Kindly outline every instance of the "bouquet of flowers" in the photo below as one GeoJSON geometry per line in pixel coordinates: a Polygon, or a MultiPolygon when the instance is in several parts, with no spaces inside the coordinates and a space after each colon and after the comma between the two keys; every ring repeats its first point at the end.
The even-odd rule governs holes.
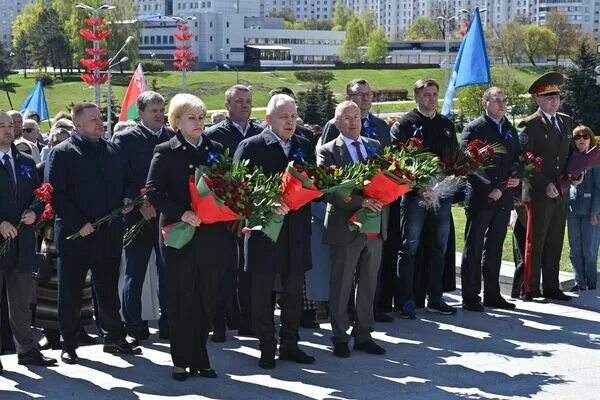
{"type": "MultiPolygon", "coordinates": [[[[142,216],[134,225],[127,229],[124,235],[123,242],[123,248],[128,247],[143,230],[145,226],[148,221],[142,216]]],[[[141,207],[147,206],[151,205],[146,195],[146,188],[144,187],[139,190],[140,195],[144,195],[144,199],[140,206],[141,207]]]]}
{"type": "MultiPolygon", "coordinates": [[[[528,183],[532,176],[533,172],[539,173],[542,169],[543,163],[541,157],[536,157],[532,152],[526,152],[525,154],[519,155],[518,159],[513,163],[511,175],[512,178],[518,178],[524,185],[528,183]]],[[[507,189],[506,188],[507,181],[501,183],[501,190],[507,189]]]]}
{"type": "MultiPolygon", "coordinates": [[[[34,190],[34,199],[32,203],[26,211],[27,212],[33,210],[41,204],[46,203],[44,211],[42,214],[42,218],[50,218],[50,221],[53,217],[53,211],[50,205],[52,198],[52,194],[54,189],[50,183],[43,183],[40,187],[34,190]]],[[[4,241],[0,247],[0,257],[3,257],[9,251],[12,241],[11,237],[4,241]]],[[[24,223],[21,219],[15,228],[18,231],[24,223]]]]}
{"type": "Polygon", "coordinates": [[[261,231],[274,242],[276,242],[280,232],[284,220],[284,216],[274,213],[273,209],[280,206],[283,195],[282,181],[283,173],[267,176],[263,173],[261,168],[256,168],[249,178],[250,187],[252,192],[251,199],[252,209],[246,225],[242,230],[242,234],[247,234],[253,231],[261,231]]]}

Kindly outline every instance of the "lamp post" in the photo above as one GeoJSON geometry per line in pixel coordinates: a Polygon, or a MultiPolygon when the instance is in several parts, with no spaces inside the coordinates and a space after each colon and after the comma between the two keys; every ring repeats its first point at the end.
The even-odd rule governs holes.
{"type": "MultiPolygon", "coordinates": [[[[107,70],[101,72],[107,73],[108,77],[106,84],[107,84],[107,92],[106,96],[107,106],[107,138],[110,138],[112,135],[112,107],[111,92],[111,88],[112,68],[129,60],[127,56],[121,58],[118,62],[108,66],[107,70]]],[[[115,58],[113,57],[111,61],[115,58]]]]}
{"type": "MultiPolygon", "coordinates": [[[[12,102],[10,97],[8,88],[5,80],[5,76],[3,74],[2,79],[2,81],[8,100],[10,108],[10,109],[14,109],[13,108],[12,102]]],[[[11,51],[8,56],[10,58],[14,57],[16,55],[15,53],[11,51]]],[[[10,71],[10,64],[9,62],[7,73],[10,71]]]]}
{"type": "Polygon", "coordinates": [[[234,66],[231,66],[227,64],[223,64],[223,67],[228,70],[232,72],[236,71],[236,84],[239,84],[239,69],[234,66]]]}
{"type": "Polygon", "coordinates": [[[192,34],[188,33],[189,28],[188,21],[197,19],[191,15],[186,17],[171,17],[176,23],[178,33],[174,34],[174,36],[177,40],[181,41],[181,45],[176,46],[177,49],[174,53],[175,58],[180,61],[176,61],[175,66],[182,71],[182,91],[187,93],[187,80],[186,73],[193,63],[191,59],[193,56],[193,52],[191,52],[191,45],[186,43],[192,38],[192,34]]]}
{"type": "Polygon", "coordinates": [[[455,20],[457,17],[453,15],[448,17],[444,16],[437,16],[437,20],[443,23],[443,32],[445,43],[445,54],[444,77],[444,87],[448,86],[447,85],[448,79],[448,71],[451,64],[449,57],[449,34],[448,29],[450,21],[455,20]]]}

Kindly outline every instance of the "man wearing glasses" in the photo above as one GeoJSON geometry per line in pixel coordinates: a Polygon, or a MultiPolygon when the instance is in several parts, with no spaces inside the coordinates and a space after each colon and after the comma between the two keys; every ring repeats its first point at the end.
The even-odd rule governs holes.
{"type": "Polygon", "coordinates": [[[526,204],[527,220],[526,250],[525,254],[523,300],[528,301],[545,301],[545,298],[567,301],[571,298],[560,290],[559,281],[560,260],[564,238],[568,199],[561,194],[558,181],[566,172],[573,127],[573,119],[567,115],[557,112],[560,106],[560,86],[564,78],[560,73],[550,72],[540,77],[530,86],[529,91],[533,96],[539,108],[536,112],[522,121],[520,125],[519,140],[524,150],[542,158],[544,164],[540,173],[533,172],[530,184],[523,187],[523,200],[526,204]],[[543,293],[540,292],[541,275],[543,275],[543,293]]]}
{"type": "Polygon", "coordinates": [[[461,270],[463,309],[476,312],[484,311],[484,306],[506,309],[516,308],[514,304],[506,301],[500,294],[499,279],[503,245],[513,204],[513,188],[519,185],[519,179],[511,177],[513,163],[518,160],[520,149],[516,130],[506,117],[508,101],[506,94],[499,87],[491,87],[484,92],[482,100],[483,115],[465,126],[461,138],[460,146],[464,149],[472,140],[480,140],[488,144],[498,143],[504,147],[505,153],[496,155],[486,172],[489,182],[484,182],[474,175],[469,176],[465,199],[466,225],[466,233],[461,270]],[[480,297],[482,272],[484,281],[483,306],[480,297]]]}

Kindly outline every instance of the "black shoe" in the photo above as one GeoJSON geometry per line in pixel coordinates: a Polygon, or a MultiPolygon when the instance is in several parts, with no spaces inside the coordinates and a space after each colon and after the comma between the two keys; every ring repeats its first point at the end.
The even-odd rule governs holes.
{"type": "Polygon", "coordinates": [[[531,302],[544,303],[542,304],[548,303],[548,300],[542,296],[539,292],[534,292],[536,293],[526,293],[520,298],[525,302],[531,302]]]}
{"type": "Polygon", "coordinates": [[[587,288],[584,286],[575,285],[569,292],[576,292],[585,291],[587,288]]]}
{"type": "Polygon", "coordinates": [[[279,355],[279,360],[292,361],[301,364],[311,364],[315,362],[315,358],[303,352],[300,348],[284,349],[280,348],[279,355]]]}
{"type": "Polygon", "coordinates": [[[342,358],[348,358],[352,355],[350,351],[347,343],[335,343],[334,346],[334,350],[333,352],[335,356],[342,358]]]}
{"type": "Polygon", "coordinates": [[[572,297],[567,295],[557,288],[556,290],[544,291],[544,295],[547,299],[551,299],[561,301],[569,301],[573,298],[572,297]]]}
{"type": "Polygon", "coordinates": [[[484,300],[484,305],[487,307],[502,309],[508,310],[513,309],[517,306],[516,305],[507,301],[504,298],[500,297],[498,299],[490,300],[484,300]]]}
{"type": "Polygon", "coordinates": [[[276,365],[275,356],[275,349],[266,351],[265,350],[261,351],[261,355],[260,359],[258,363],[259,367],[263,369],[274,369],[276,365]]]}
{"type": "Polygon", "coordinates": [[[386,353],[386,350],[380,346],[372,340],[371,340],[361,343],[355,343],[353,348],[356,350],[363,351],[370,354],[382,355],[386,353]]]}
{"type": "Polygon", "coordinates": [[[69,364],[74,364],[78,363],[79,360],[75,350],[73,349],[63,349],[61,355],[61,359],[64,363],[69,364]]]}
{"type": "Polygon", "coordinates": [[[207,378],[217,378],[218,376],[216,372],[212,369],[203,369],[192,367],[191,366],[189,375],[192,376],[197,376],[207,378]]]}
{"type": "Polygon", "coordinates": [[[172,372],[172,378],[177,381],[185,381],[188,377],[188,372],[184,370],[183,372],[172,372]]]}
{"type": "Polygon", "coordinates": [[[381,312],[377,312],[379,313],[374,314],[374,319],[376,322],[385,323],[389,323],[394,321],[394,318],[391,316],[387,314],[381,312]]]}
{"type": "Polygon", "coordinates": [[[250,328],[244,327],[240,327],[238,330],[238,334],[241,336],[254,337],[256,337],[254,330],[250,328]]]}
{"type": "Polygon", "coordinates": [[[125,340],[133,347],[138,347],[140,344],[140,339],[132,336],[127,336],[125,340]]]}
{"type": "Polygon", "coordinates": [[[0,362],[0,376],[2,374],[4,370],[3,371],[3,367],[1,361],[0,362]]]}
{"type": "Polygon", "coordinates": [[[224,330],[219,330],[214,330],[211,337],[211,340],[216,343],[221,343],[226,342],[226,335],[224,330]]]}
{"type": "Polygon", "coordinates": [[[482,312],[485,310],[484,309],[483,305],[479,302],[463,302],[462,304],[462,308],[469,311],[476,312],[482,312]]]}
{"type": "Polygon", "coordinates": [[[98,341],[97,338],[91,336],[82,328],[78,336],[78,341],[80,344],[87,345],[92,345],[97,344],[98,341]]]}
{"type": "Polygon", "coordinates": [[[39,340],[38,345],[38,349],[41,350],[50,350],[48,349],[56,350],[61,348],[60,346],[60,342],[57,342],[47,336],[44,336],[39,340]]]}
{"type": "Polygon", "coordinates": [[[149,339],[150,333],[148,325],[148,321],[143,321],[143,326],[140,331],[139,334],[139,339],[141,340],[145,340],[149,339]]]}
{"type": "Polygon", "coordinates": [[[36,348],[34,348],[29,351],[25,353],[18,354],[18,365],[28,365],[47,366],[51,366],[57,364],[57,360],[52,358],[46,357],[36,348]]]}
{"type": "Polygon", "coordinates": [[[142,353],[141,349],[137,347],[134,347],[130,344],[124,339],[120,339],[112,341],[105,341],[103,348],[104,353],[117,354],[123,354],[138,355],[142,353]]]}

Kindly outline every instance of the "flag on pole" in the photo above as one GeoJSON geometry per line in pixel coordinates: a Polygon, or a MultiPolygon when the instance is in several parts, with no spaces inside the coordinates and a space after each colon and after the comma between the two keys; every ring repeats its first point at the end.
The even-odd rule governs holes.
{"type": "Polygon", "coordinates": [[[140,63],[136,69],[125,94],[123,101],[119,118],[119,121],[134,120],[138,118],[137,99],[141,93],[147,90],[147,87],[143,71],[140,63]]]}
{"type": "Polygon", "coordinates": [[[442,110],[442,115],[448,116],[451,111],[455,89],[465,86],[480,84],[487,84],[491,82],[491,78],[485,40],[478,7],[476,8],[471,19],[468,29],[461,44],[456,60],[455,65],[446,90],[442,110]]]}
{"type": "Polygon", "coordinates": [[[45,97],[41,80],[37,82],[35,87],[27,97],[19,110],[22,115],[29,111],[32,112],[34,111],[38,113],[40,117],[40,121],[48,120],[49,118],[47,103],[45,97]]]}

